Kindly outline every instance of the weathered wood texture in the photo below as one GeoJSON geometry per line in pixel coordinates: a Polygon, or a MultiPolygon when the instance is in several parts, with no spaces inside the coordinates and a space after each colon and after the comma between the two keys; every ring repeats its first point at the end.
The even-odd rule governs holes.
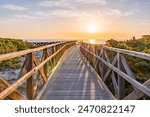
{"type": "Polygon", "coordinates": [[[147,60],[150,60],[150,55],[142,53],[136,52],[120,49],[115,48],[107,47],[103,45],[94,45],[86,43],[80,43],[80,51],[78,46],[72,48],[66,52],[56,70],[50,79],[47,78],[51,74],[51,70],[56,66],[64,52],[69,48],[75,44],[75,40],[71,42],[66,42],[50,45],[45,46],[33,49],[30,49],[18,52],[0,55],[0,62],[14,58],[22,56],[26,56],[24,63],[17,78],[18,80],[14,83],[10,85],[2,79],[0,79],[0,99],[4,99],[8,97],[11,99],[35,99],[39,92],[38,87],[44,86],[45,89],[46,84],[48,84],[41,98],[42,99],[71,99],[69,100],[78,99],[136,99],[140,99],[146,95],[150,97],[150,80],[149,80],[142,84],[143,83],[138,82],[127,61],[124,56],[124,55],[128,56],[132,56],[147,60]],[[24,82],[26,85],[26,97],[22,96],[17,90],[24,82]],[[128,82],[134,90],[130,93],[126,94],[126,82],[128,82]],[[112,85],[113,88],[109,90],[105,84],[108,80],[112,85]],[[42,51],[42,57],[38,58],[34,53],[38,51],[42,51]],[[39,86],[39,82],[42,81],[42,85],[39,86]],[[113,97],[112,92],[115,95],[113,97]],[[79,54],[81,50],[81,55],[79,54]]]}
{"type": "MultiPolygon", "coordinates": [[[[26,91],[27,99],[35,99],[38,91],[37,92],[39,81],[39,80],[43,80],[44,85],[47,80],[48,75],[50,72],[49,68],[48,70],[48,64],[51,69],[58,63],[58,62],[61,57],[65,51],[67,49],[75,44],[75,41],[69,41],[71,42],[66,42],[50,45],[45,46],[33,49],[26,50],[18,52],[11,53],[2,55],[0,55],[0,62],[6,60],[17,57],[24,56],[22,55],[26,56],[26,60],[25,60],[20,72],[18,75],[18,80],[14,83],[12,85],[8,85],[8,83],[6,87],[6,82],[0,82],[0,89],[1,87],[0,94],[0,99],[4,99],[8,97],[11,97],[12,99],[16,99],[14,97],[12,98],[12,94],[15,94],[19,92],[15,91],[24,83],[27,81],[26,86],[27,84],[26,91]],[[43,51],[42,54],[43,52],[42,58],[37,58],[37,56],[35,54],[36,51],[43,51]],[[34,75],[37,73],[38,73],[38,75],[34,75]],[[54,47],[54,51],[53,49],[54,47]]],[[[17,100],[20,97],[16,97],[17,100]]],[[[21,97],[20,99],[22,99],[21,97]]]]}
{"type": "MultiPolygon", "coordinates": [[[[20,93],[16,90],[8,96],[10,99],[17,100],[25,100],[27,99],[23,96],[22,95],[21,93],[20,93]]],[[[1,78],[0,79],[0,92],[6,89],[6,88],[10,86],[6,81],[1,78]]]]}
{"type": "Polygon", "coordinates": [[[114,96],[118,99],[139,99],[145,95],[149,96],[150,98],[150,89],[149,80],[142,84],[136,80],[136,78],[124,56],[125,55],[132,56],[147,60],[150,60],[150,54],[146,54],[132,51],[120,49],[109,47],[102,45],[90,44],[81,42],[81,48],[80,48],[82,53],[93,67],[95,70],[103,80],[105,82],[111,78],[112,85],[114,90],[114,96]],[[125,83],[126,82],[127,82],[132,85],[133,90],[130,94],[126,94],[125,83]],[[96,67],[94,66],[97,65],[96,67]]]}
{"type": "Polygon", "coordinates": [[[92,70],[92,67],[88,64],[87,63],[80,54],[80,51],[78,46],[74,47],[73,47],[66,51],[59,64],[56,70],[52,76],[45,90],[40,99],[47,100],[57,100],[55,99],[62,100],[82,100],[91,99],[96,100],[94,99],[101,100],[105,100],[114,99],[114,98],[111,93],[105,85],[99,78],[96,74],[96,72],[92,70]]]}

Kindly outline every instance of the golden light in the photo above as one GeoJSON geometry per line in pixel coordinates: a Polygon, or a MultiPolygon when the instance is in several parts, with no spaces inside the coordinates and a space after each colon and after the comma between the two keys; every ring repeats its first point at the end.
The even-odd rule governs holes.
{"type": "Polygon", "coordinates": [[[95,40],[94,39],[90,39],[89,41],[91,44],[95,44],[95,40]]]}
{"type": "Polygon", "coordinates": [[[89,24],[87,27],[87,31],[90,33],[96,33],[97,31],[97,25],[95,24],[89,24]]]}

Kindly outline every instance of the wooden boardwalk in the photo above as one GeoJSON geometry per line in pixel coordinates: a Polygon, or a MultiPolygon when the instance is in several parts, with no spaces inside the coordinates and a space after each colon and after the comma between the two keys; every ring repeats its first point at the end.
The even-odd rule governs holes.
{"type": "Polygon", "coordinates": [[[94,71],[83,58],[80,54],[80,51],[78,46],[71,48],[65,52],[56,70],[52,76],[45,89],[40,99],[45,100],[110,100],[115,99],[112,95],[111,93],[105,85],[99,78],[98,76],[94,71]]]}
{"type": "Polygon", "coordinates": [[[126,59],[127,56],[139,58],[146,61],[150,61],[150,54],[148,54],[132,51],[110,47],[104,45],[96,44],[91,44],[83,42],[79,42],[79,45],[76,45],[76,41],[68,41],[55,44],[47,45],[39,47],[33,49],[29,49],[0,55],[0,62],[6,61],[15,58],[26,57],[23,63],[19,73],[17,75],[16,81],[12,83],[8,83],[5,79],[8,79],[0,76],[0,100],[10,99],[17,100],[32,100],[36,99],[51,100],[88,100],[86,99],[101,100],[115,99],[124,100],[128,100],[147,99],[147,96],[150,97],[150,79],[142,83],[138,81],[135,74],[132,70],[126,59]],[[36,55],[37,51],[38,52],[42,53],[41,57],[36,55]],[[24,92],[22,94],[19,88],[22,88],[23,85],[24,92]],[[106,85],[111,86],[111,93],[106,85]],[[131,92],[127,91],[132,88],[131,92]],[[51,68],[54,68],[51,72],[51,68]],[[41,91],[38,90],[41,89],[41,91]]]}

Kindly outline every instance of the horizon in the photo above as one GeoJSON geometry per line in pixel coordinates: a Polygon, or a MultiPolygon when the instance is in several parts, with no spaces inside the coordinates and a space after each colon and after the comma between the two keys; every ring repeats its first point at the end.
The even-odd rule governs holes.
{"type": "Polygon", "coordinates": [[[0,28],[0,33],[1,31],[0,37],[4,37],[24,39],[31,39],[31,40],[35,39],[39,40],[44,39],[44,40],[48,39],[52,39],[56,40],[59,39],[63,40],[66,39],[77,40],[77,39],[81,40],[85,39],[87,40],[91,39],[100,40],[106,39],[106,40],[110,39],[123,40],[130,39],[134,36],[138,38],[144,35],[150,35],[150,9],[149,4],[150,6],[150,0],[118,0],[114,1],[110,0],[91,0],[93,1],[85,0],[78,0],[74,1],[66,0],[32,0],[28,1],[20,0],[2,0],[0,3],[1,12],[0,10],[0,24],[2,28],[0,28]]]}

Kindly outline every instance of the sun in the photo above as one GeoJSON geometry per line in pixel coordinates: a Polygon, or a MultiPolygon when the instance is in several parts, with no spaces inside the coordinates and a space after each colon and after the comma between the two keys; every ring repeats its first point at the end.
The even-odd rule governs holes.
{"type": "Polygon", "coordinates": [[[87,31],[90,33],[96,33],[97,31],[97,25],[93,23],[94,24],[91,24],[87,25],[87,31]]]}
{"type": "Polygon", "coordinates": [[[89,42],[91,44],[95,44],[95,39],[90,39],[89,42]]]}

